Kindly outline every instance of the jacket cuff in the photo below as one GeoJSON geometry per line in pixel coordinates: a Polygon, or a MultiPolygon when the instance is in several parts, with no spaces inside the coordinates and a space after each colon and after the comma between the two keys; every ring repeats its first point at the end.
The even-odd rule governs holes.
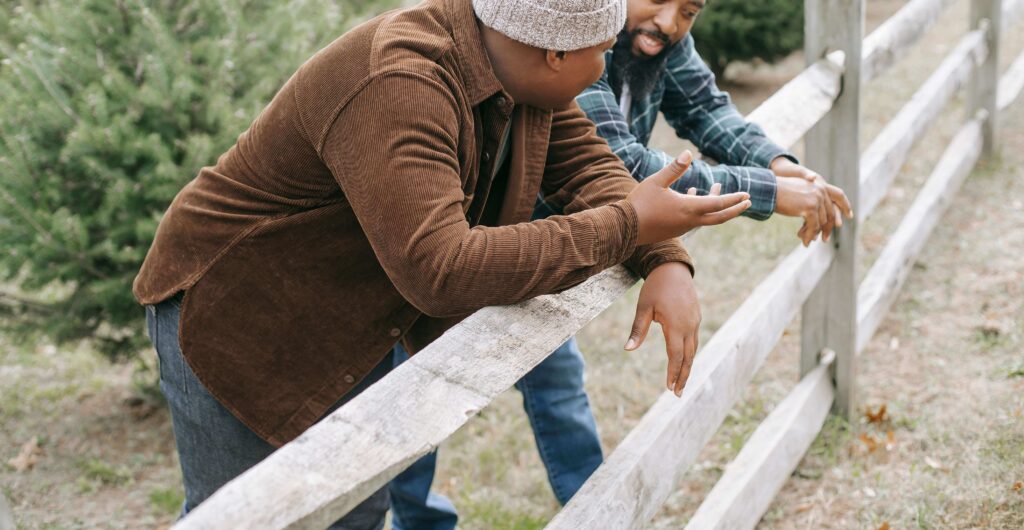
{"type": "Polygon", "coordinates": [[[691,275],[696,274],[692,259],[682,244],[680,239],[673,239],[653,244],[639,246],[628,260],[623,263],[631,271],[646,279],[650,273],[660,265],[671,262],[679,262],[684,264],[690,269],[691,275]]]}
{"type": "Polygon", "coordinates": [[[594,217],[595,241],[607,241],[603,254],[598,257],[606,267],[621,263],[636,252],[636,248],[638,233],[638,217],[634,207],[629,201],[623,199],[590,211],[595,213],[594,217]],[[608,234],[619,234],[619,239],[608,238],[608,234]]]}

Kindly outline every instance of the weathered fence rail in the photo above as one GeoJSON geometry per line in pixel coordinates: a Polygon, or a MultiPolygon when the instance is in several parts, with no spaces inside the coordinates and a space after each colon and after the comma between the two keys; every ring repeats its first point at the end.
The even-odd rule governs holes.
{"type": "MultiPolygon", "coordinates": [[[[954,0],[913,0],[862,42],[863,0],[806,0],[808,57],[821,57],[749,115],[779,144],[790,147],[807,134],[809,163],[834,178],[857,202],[857,219],[843,227],[835,241],[795,249],[759,285],[701,350],[681,398],[664,393],[548,528],[638,528],[652,518],[732,408],[796,314],[804,309],[802,380],[758,428],[699,509],[687,528],[753,528],[819,431],[834,400],[842,412],[854,410],[855,357],[871,337],[906,278],[919,251],[968,173],[993,145],[998,110],[1009,105],[1024,88],[1024,54],[997,84],[998,31],[1016,23],[1024,12],[1024,0],[973,0],[973,28],[861,155],[857,148],[860,84],[879,75],[905,54],[954,0]],[[962,87],[969,87],[969,116],[861,286],[853,291],[856,221],[864,221],[882,199],[917,141],[962,87]]],[[[406,363],[257,466],[232,481],[182,520],[175,528],[325,528],[421,456],[429,452],[634,285],[638,278],[616,266],[559,295],[542,296],[514,306],[485,308],[465,320],[406,363]]]]}

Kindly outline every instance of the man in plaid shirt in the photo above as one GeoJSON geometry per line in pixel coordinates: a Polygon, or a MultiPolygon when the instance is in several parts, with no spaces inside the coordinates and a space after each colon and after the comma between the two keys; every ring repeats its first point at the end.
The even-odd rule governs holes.
{"type": "MultiPolygon", "coordinates": [[[[628,20],[614,47],[605,54],[606,70],[602,78],[575,99],[634,177],[641,181],[670,163],[675,157],[647,146],[660,110],[679,137],[690,140],[702,153],[722,163],[714,166],[698,159],[672,187],[679,192],[705,194],[717,183],[723,193],[747,191],[753,204],[742,214],[761,221],[776,213],[805,219],[797,235],[806,246],[821,233],[824,240],[853,213],[845,194],[815,172],[800,165],[793,155],[767,138],[760,127],[743,119],[727,95],[716,87],[714,75],[696,52],[689,30],[703,8],[704,0],[628,0],[628,20]]],[[[584,359],[573,337],[517,383],[554,493],[564,505],[603,460],[596,424],[583,385],[584,359]]],[[[451,529],[457,519],[449,499],[429,492],[434,470],[434,455],[429,455],[398,476],[390,485],[395,529],[451,529]]],[[[560,214],[539,199],[534,219],[560,214]]],[[[628,351],[638,348],[642,340],[626,344],[628,351]]]]}

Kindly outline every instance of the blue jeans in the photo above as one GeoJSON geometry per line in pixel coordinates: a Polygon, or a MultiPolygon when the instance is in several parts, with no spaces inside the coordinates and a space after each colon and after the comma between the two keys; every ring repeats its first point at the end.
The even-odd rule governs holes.
{"type": "MultiPolygon", "coordinates": [[[[565,504],[602,462],[603,457],[595,421],[583,386],[584,362],[574,337],[557,349],[515,385],[522,395],[524,407],[532,427],[537,447],[548,474],[549,482],[559,502],[565,504]]],[[[457,517],[451,502],[445,497],[429,492],[436,466],[436,453],[431,453],[418,461],[389,484],[394,530],[449,530],[455,527],[457,517]]],[[[408,358],[407,352],[397,345],[394,352],[396,365],[408,358]]]]}
{"type": "MultiPolygon", "coordinates": [[[[270,455],[276,449],[244,425],[207,392],[183,358],[178,340],[179,298],[173,298],[156,305],[146,306],[148,332],[159,357],[160,387],[168,403],[182,472],[185,495],[181,516],[193,509],[227,482],[270,455]]],[[[389,501],[387,488],[381,488],[329,528],[337,530],[378,530],[383,528],[389,501]]],[[[393,362],[390,355],[356,387],[332,407],[333,411],[391,370],[393,362]]]]}

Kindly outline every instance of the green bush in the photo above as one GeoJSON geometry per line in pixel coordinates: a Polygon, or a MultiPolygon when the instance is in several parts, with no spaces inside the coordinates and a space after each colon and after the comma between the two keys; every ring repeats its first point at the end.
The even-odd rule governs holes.
{"type": "Polygon", "coordinates": [[[45,333],[60,342],[94,336],[102,350],[113,355],[135,352],[145,341],[142,312],[131,296],[131,283],[151,242],[159,219],[177,191],[203,167],[216,161],[305,58],[369,14],[394,6],[399,0],[292,0],[51,0],[0,4],[0,227],[0,281],[10,286],[0,293],[0,322],[18,332],[45,333]]]}
{"type": "Polygon", "coordinates": [[[702,12],[692,30],[696,47],[703,58],[717,75],[721,76],[728,64],[734,61],[748,61],[754,59],[773,62],[802,47],[803,43],[803,0],[711,0],[702,12]]]}

